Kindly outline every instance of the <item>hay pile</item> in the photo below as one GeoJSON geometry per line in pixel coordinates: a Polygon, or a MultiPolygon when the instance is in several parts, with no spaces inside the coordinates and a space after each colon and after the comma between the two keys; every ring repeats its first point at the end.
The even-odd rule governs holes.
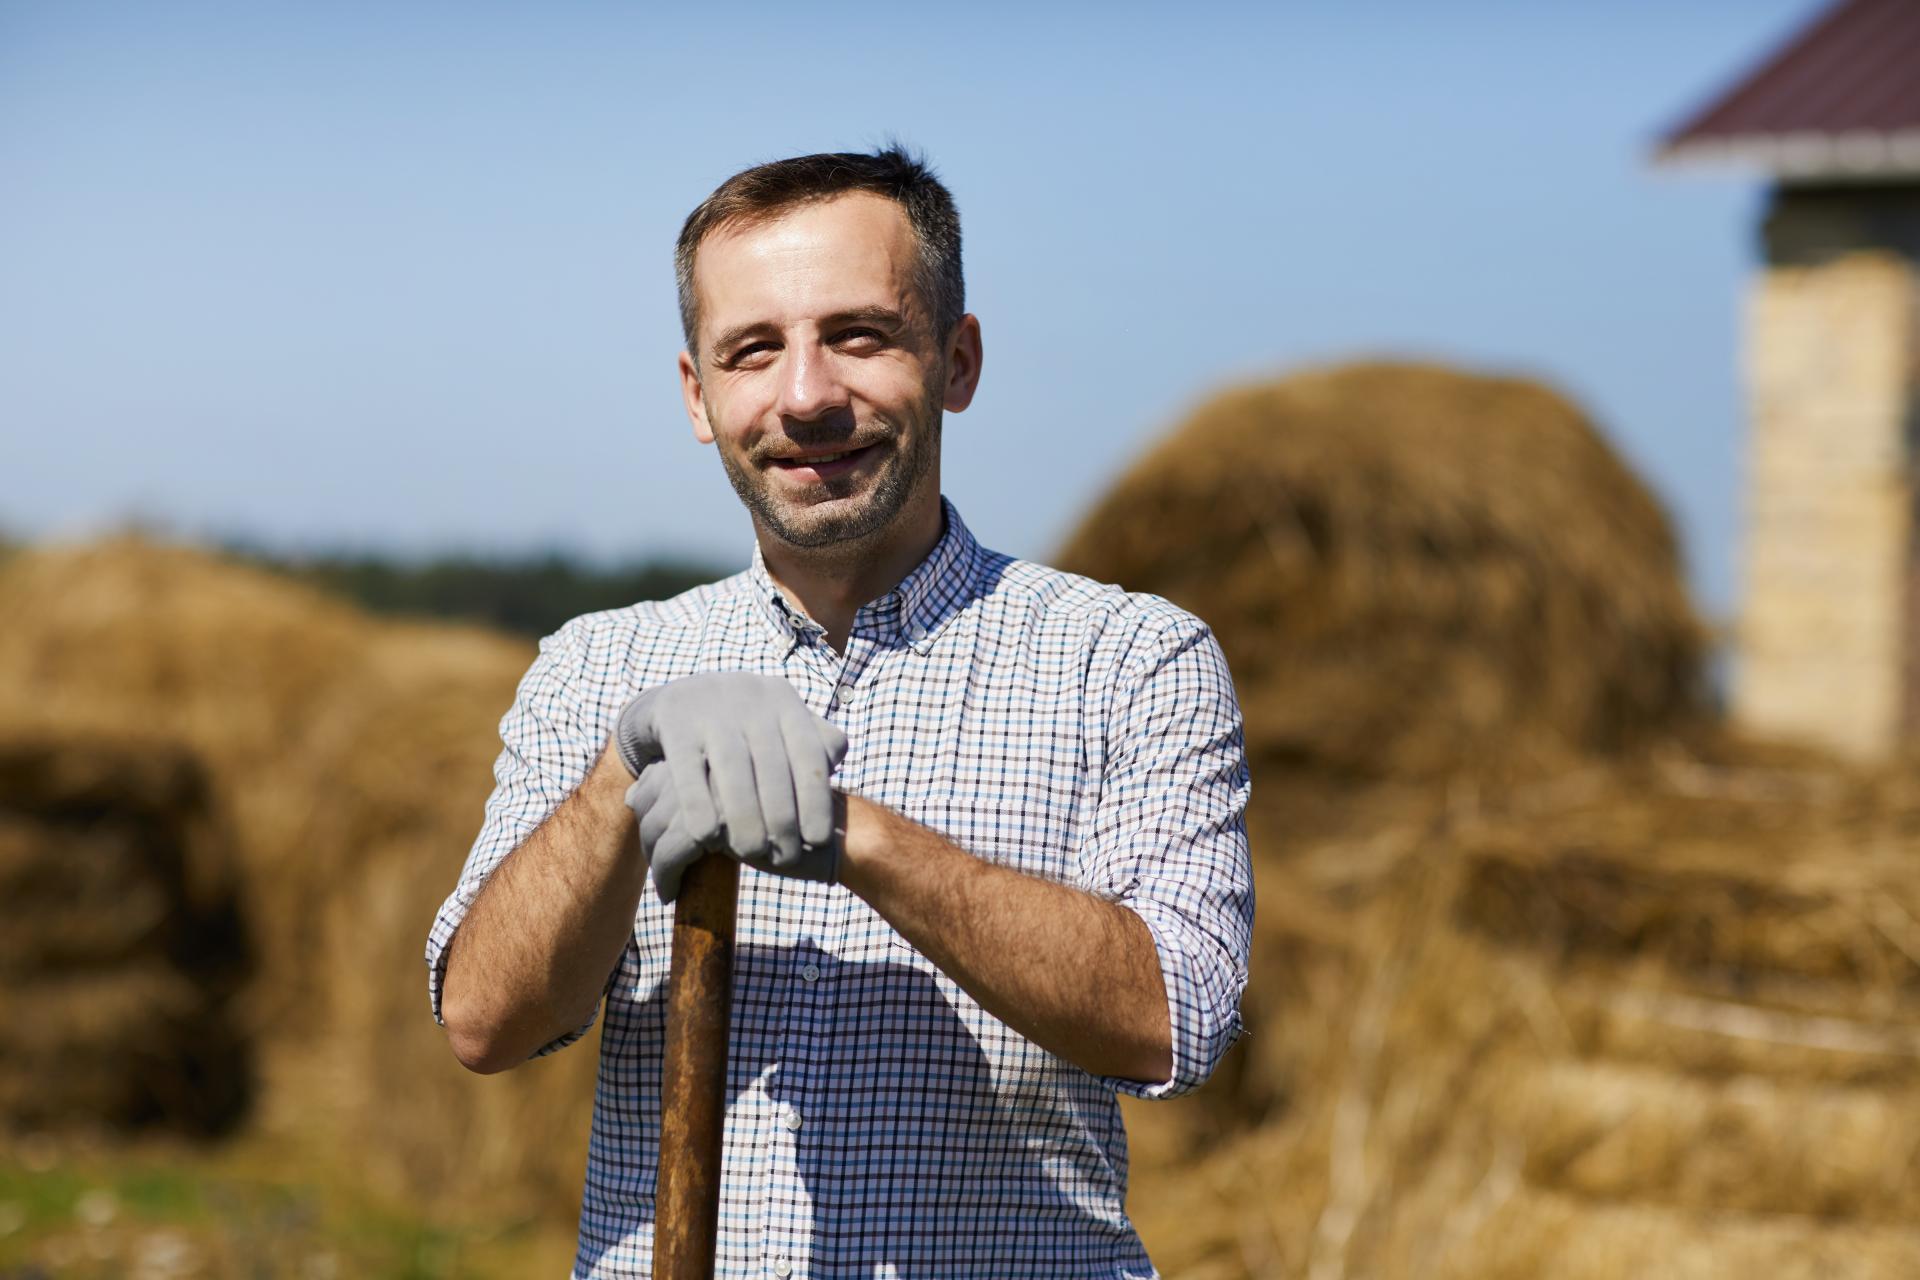
{"type": "Polygon", "coordinates": [[[204,764],[213,805],[231,831],[241,907],[257,947],[257,972],[232,1009],[241,1034],[259,1045],[261,1090],[251,1121],[265,1131],[330,1152],[356,1151],[374,1180],[416,1197],[434,1193],[562,1213],[577,1202],[594,1063],[590,1044],[501,1077],[478,1079],[458,1068],[427,1011],[421,950],[434,909],[453,883],[489,791],[497,722],[531,656],[531,645],[471,629],[378,621],[308,589],[192,551],[125,538],[96,545],[23,551],[0,564],[0,725],[8,735],[88,736],[111,761],[160,737],[204,764]]]}
{"type": "Polygon", "coordinates": [[[1599,770],[1497,795],[1398,797],[1342,838],[1278,841],[1265,813],[1252,1039],[1234,1075],[1186,1105],[1130,1109],[1138,1160],[1131,1208],[1168,1275],[1612,1280],[1733,1275],[1891,1277],[1920,1274],[1920,884],[1920,793],[1907,775],[1868,781],[1831,771],[1709,764],[1675,753],[1633,770],[1599,770]],[[1263,1081],[1265,1112],[1244,1093],[1249,1077],[1263,1081]]]}
{"type": "Polygon", "coordinates": [[[1135,1160],[1131,1209],[1159,1265],[1170,1276],[1437,1279],[1920,1275],[1920,866],[1920,791],[1902,771],[1876,778],[1722,739],[1697,722],[1702,633],[1685,598],[1668,523],[1649,494],[1566,401],[1533,385],[1414,366],[1355,364],[1221,395],[1139,462],[1089,517],[1062,558],[1067,567],[1169,596],[1213,624],[1233,665],[1248,721],[1259,903],[1246,1017],[1252,1032],[1203,1092],[1177,1105],[1128,1106],[1135,1160]]]}
{"type": "Polygon", "coordinates": [[[7,921],[0,933],[0,1127],[24,1129],[104,1124],[118,1130],[165,1128],[207,1137],[230,1130],[244,1113],[252,1087],[249,1047],[232,1022],[231,1001],[249,973],[250,959],[227,842],[208,806],[204,776],[192,755],[163,740],[139,744],[44,739],[0,740],[0,897],[7,921]]]}
{"type": "Polygon", "coordinates": [[[1539,773],[1670,730],[1694,711],[1703,638],[1678,576],[1674,539],[1662,509],[1570,403],[1536,384],[1414,365],[1352,364],[1231,391],[1210,400],[1134,465],[1078,528],[1058,560],[1064,568],[1170,598],[1207,620],[1219,634],[1235,675],[1256,755],[1342,774],[1401,777],[1490,765],[1539,773]]]}

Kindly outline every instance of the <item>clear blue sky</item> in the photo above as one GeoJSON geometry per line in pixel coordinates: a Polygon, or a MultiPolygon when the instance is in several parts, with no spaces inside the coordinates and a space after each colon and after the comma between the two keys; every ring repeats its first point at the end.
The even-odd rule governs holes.
{"type": "Polygon", "coordinates": [[[274,545],[509,550],[557,545],[599,555],[688,554],[740,564],[750,533],[715,459],[691,439],[677,397],[670,243],[685,212],[733,169],[787,153],[863,147],[892,133],[926,150],[957,195],[966,225],[970,307],[982,317],[988,354],[980,397],[947,430],[946,487],[990,545],[1043,558],[1130,457],[1211,388],[1311,361],[1389,352],[1546,377],[1584,402],[1676,511],[1704,604],[1722,612],[1734,594],[1740,470],[1739,307],[1752,257],[1760,182],[1658,175],[1645,165],[1651,139],[1818,8],[1807,0],[1620,0],[1604,5],[1493,3],[800,5],[0,2],[0,528],[32,536],[76,534],[131,519],[274,545]]]}

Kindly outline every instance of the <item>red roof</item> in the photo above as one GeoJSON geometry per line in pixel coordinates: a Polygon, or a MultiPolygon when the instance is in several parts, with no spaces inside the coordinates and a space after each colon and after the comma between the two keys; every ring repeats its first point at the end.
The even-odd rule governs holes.
{"type": "Polygon", "coordinates": [[[1920,177],[1920,0],[1841,0],[1734,86],[1665,136],[1655,158],[1662,162],[1732,162],[1790,179],[1920,177]]]}

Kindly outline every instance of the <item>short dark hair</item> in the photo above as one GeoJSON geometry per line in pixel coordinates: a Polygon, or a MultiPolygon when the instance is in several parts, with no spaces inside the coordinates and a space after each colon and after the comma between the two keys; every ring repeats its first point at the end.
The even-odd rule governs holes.
{"type": "Polygon", "coordinates": [[[901,204],[920,245],[916,281],[924,304],[942,336],[951,332],[965,312],[960,221],[952,196],[924,159],[894,143],[874,153],[821,153],[768,162],[742,171],[727,179],[686,218],[675,248],[675,268],[680,312],[687,349],[697,358],[698,301],[693,279],[696,250],[707,235],[726,224],[759,222],[798,205],[822,201],[853,192],[872,192],[901,204]]]}

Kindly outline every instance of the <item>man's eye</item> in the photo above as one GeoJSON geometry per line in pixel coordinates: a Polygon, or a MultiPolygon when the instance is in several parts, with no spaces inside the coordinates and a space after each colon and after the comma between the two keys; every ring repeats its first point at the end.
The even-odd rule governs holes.
{"type": "Polygon", "coordinates": [[[861,348],[870,348],[885,344],[886,337],[878,331],[870,328],[861,327],[841,331],[834,336],[834,345],[861,348]]]}
{"type": "Polygon", "coordinates": [[[727,357],[726,363],[730,366],[738,366],[744,363],[750,363],[774,350],[773,343],[763,341],[749,344],[736,349],[727,357]]]}

